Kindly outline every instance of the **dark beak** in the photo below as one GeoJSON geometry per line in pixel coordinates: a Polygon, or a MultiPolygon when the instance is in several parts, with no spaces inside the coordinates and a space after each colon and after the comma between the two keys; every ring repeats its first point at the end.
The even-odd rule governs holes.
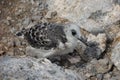
{"type": "Polygon", "coordinates": [[[87,40],[85,38],[81,37],[77,39],[79,40],[86,45],[87,45],[87,40]]]}

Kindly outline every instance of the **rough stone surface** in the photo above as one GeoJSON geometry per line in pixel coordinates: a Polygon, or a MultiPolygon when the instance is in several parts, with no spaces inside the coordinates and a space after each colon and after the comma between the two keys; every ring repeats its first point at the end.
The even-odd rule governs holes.
{"type": "MultiPolygon", "coordinates": [[[[95,79],[96,80],[96,79],[100,80],[98,79],[102,80],[106,80],[105,78],[107,77],[107,80],[112,79],[110,78],[112,77],[111,74],[116,74],[116,70],[115,73],[113,73],[109,70],[111,70],[113,65],[111,61],[110,62],[109,58],[105,58],[103,59],[98,59],[100,60],[92,59],[89,63],[80,65],[77,71],[80,73],[85,75],[85,79],[88,80],[93,80],[93,76],[95,79]]],[[[70,68],[73,69],[75,68],[70,68]]]]}
{"type": "MultiPolygon", "coordinates": [[[[58,65],[53,67],[54,64],[44,61],[46,62],[42,61],[46,64],[41,63],[37,62],[41,60],[38,60],[29,58],[13,58],[7,57],[3,59],[0,59],[0,64],[5,64],[5,69],[4,67],[0,65],[0,71],[2,67],[2,72],[5,72],[6,75],[0,72],[0,80],[3,80],[2,78],[6,77],[4,80],[8,80],[6,78],[11,77],[9,80],[19,80],[19,79],[15,79],[19,76],[24,76],[20,78],[20,80],[26,80],[23,78],[28,78],[29,80],[33,79],[33,75],[35,78],[39,78],[40,71],[36,71],[38,70],[38,67],[42,72],[42,69],[45,69],[45,73],[49,76],[50,75],[51,76],[48,72],[46,68],[51,66],[55,69],[49,68],[55,71],[58,69],[58,73],[62,73],[62,74],[58,76],[63,76],[64,79],[67,73],[68,74],[65,70],[69,68],[72,75],[75,70],[78,74],[83,75],[85,80],[120,80],[120,64],[119,50],[120,40],[119,36],[120,28],[120,0],[0,0],[0,56],[7,55],[11,55],[17,57],[22,55],[22,56],[26,54],[25,49],[28,44],[27,44],[25,40],[19,38],[14,34],[18,31],[19,31],[23,28],[27,28],[39,22],[51,22],[64,23],[70,21],[70,22],[74,22],[84,29],[83,33],[85,34],[85,38],[87,46],[81,43],[78,44],[77,51],[74,52],[67,55],[59,56],[54,57],[50,59],[52,62],[58,65]],[[30,67],[32,62],[34,66],[34,67],[30,68],[27,66],[27,62],[25,61],[29,61],[28,65],[29,63],[30,67]],[[20,67],[19,65],[15,65],[16,62],[21,65],[24,64],[24,66],[20,67]],[[66,69],[59,69],[62,68],[58,66],[61,66],[65,68],[66,69]],[[50,66],[46,65],[50,63],[50,66]],[[14,75],[11,74],[12,71],[14,75]],[[19,75],[21,74],[19,73],[25,73],[23,74],[19,75]],[[36,65],[40,65],[41,66],[36,66],[36,65]],[[45,66],[42,68],[40,67],[45,66]],[[14,63],[9,63],[12,62],[14,63]],[[14,65],[9,65],[12,64],[14,65]],[[13,67],[8,67],[11,66],[13,67]],[[18,69],[17,71],[15,70],[18,69]],[[26,74],[28,75],[23,75],[26,74]]],[[[72,79],[76,77],[74,76],[73,75],[72,79]]],[[[57,73],[55,75],[58,77],[57,73]]],[[[55,72],[51,72],[49,73],[53,73],[55,72]]],[[[51,79],[54,77],[50,78],[51,79]]]]}
{"type": "Polygon", "coordinates": [[[115,39],[113,43],[113,47],[111,57],[111,59],[116,67],[120,70],[120,32],[119,32],[115,39]]]}
{"type": "MultiPolygon", "coordinates": [[[[106,49],[106,44],[107,38],[105,33],[100,33],[96,35],[90,34],[89,34],[86,36],[87,40],[86,44],[87,44],[83,49],[82,48],[80,52],[83,51],[84,51],[83,54],[86,58],[85,59],[87,60],[95,58],[98,59],[100,58],[102,54],[106,49]]],[[[82,45],[82,47],[83,47],[83,46],[82,45]]]]}
{"type": "Polygon", "coordinates": [[[97,43],[99,48],[100,48],[102,52],[106,49],[106,42],[107,38],[105,33],[100,33],[96,36],[91,34],[89,34],[87,41],[88,42],[92,42],[97,43]]]}
{"type": "Polygon", "coordinates": [[[113,24],[106,28],[106,31],[105,31],[108,41],[111,42],[115,39],[117,34],[119,33],[120,29],[119,25],[120,26],[119,22],[120,24],[120,21],[117,21],[117,22],[113,24]]]}
{"type": "Polygon", "coordinates": [[[0,60],[0,79],[3,80],[83,80],[80,76],[79,74],[79,76],[72,71],[70,70],[64,69],[56,65],[51,63],[49,60],[45,59],[40,59],[42,60],[38,59],[30,58],[31,57],[19,58],[11,57],[5,56],[7,57],[1,57],[0,60]]]}
{"type": "Polygon", "coordinates": [[[57,12],[58,16],[65,18],[71,21],[76,23],[85,29],[91,32],[98,32],[96,33],[104,31],[104,28],[108,25],[113,23],[119,20],[120,18],[120,6],[118,5],[120,1],[118,0],[114,1],[116,0],[91,0],[93,1],[89,0],[74,0],[76,1],[70,0],[48,0],[48,6],[49,6],[48,8],[49,10],[54,12],[55,11],[57,12]]]}

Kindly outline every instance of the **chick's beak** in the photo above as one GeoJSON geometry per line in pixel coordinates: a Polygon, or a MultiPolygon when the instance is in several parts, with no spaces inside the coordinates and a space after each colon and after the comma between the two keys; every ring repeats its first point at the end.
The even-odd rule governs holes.
{"type": "Polygon", "coordinates": [[[83,37],[81,37],[77,39],[79,40],[86,45],[87,45],[86,41],[87,42],[83,37]]]}

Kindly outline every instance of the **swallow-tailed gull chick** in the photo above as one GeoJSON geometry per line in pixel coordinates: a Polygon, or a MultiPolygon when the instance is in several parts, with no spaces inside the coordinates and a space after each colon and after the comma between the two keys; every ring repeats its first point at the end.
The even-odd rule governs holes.
{"type": "MultiPolygon", "coordinates": [[[[31,56],[38,57],[47,57],[55,55],[61,55],[73,52],[76,47],[77,47],[78,43],[78,41],[82,39],[82,36],[80,31],[80,27],[77,25],[73,23],[58,24],[56,23],[48,23],[44,22],[46,23],[40,23],[31,27],[32,28],[26,29],[20,32],[23,32],[24,37],[30,45],[31,46],[26,47],[26,52],[27,50],[26,54],[31,56]]],[[[18,36],[20,34],[19,32],[18,36]]]]}

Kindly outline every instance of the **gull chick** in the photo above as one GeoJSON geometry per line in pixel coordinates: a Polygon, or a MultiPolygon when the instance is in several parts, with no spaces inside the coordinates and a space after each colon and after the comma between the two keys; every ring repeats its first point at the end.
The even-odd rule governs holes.
{"type": "MultiPolygon", "coordinates": [[[[28,29],[26,29],[22,31],[21,31],[24,36],[25,40],[26,39],[30,46],[26,47],[26,54],[30,56],[39,57],[39,58],[42,57],[42,58],[44,57],[48,57],[56,55],[62,55],[67,54],[73,52],[76,47],[77,47],[78,43],[78,41],[83,39],[80,31],[80,27],[77,25],[73,23],[58,24],[56,23],[37,23],[39,24],[35,25],[28,29]]],[[[18,35],[20,34],[19,32],[18,35]]]]}

